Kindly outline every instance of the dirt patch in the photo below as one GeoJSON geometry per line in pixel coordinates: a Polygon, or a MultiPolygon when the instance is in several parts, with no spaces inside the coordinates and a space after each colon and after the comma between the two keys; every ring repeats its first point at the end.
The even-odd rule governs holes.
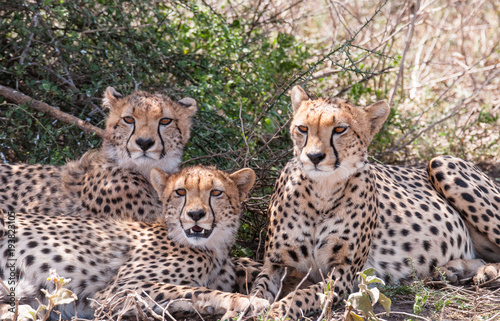
{"type": "Polygon", "coordinates": [[[476,165],[484,172],[489,175],[488,176],[492,178],[499,187],[500,185],[500,163],[494,162],[481,162],[476,165]]]}
{"type": "MultiPolygon", "coordinates": [[[[390,314],[386,315],[382,307],[378,304],[373,308],[380,320],[395,321],[423,320],[432,321],[461,321],[465,320],[500,321],[500,279],[484,287],[477,288],[471,285],[465,286],[458,286],[446,285],[441,282],[424,284],[420,282],[409,286],[391,287],[382,290],[382,292],[388,295],[392,301],[390,314]],[[414,293],[403,293],[408,291],[414,293]]],[[[333,317],[324,320],[344,321],[343,315],[344,313],[343,307],[339,307],[334,312],[333,317]]]]}

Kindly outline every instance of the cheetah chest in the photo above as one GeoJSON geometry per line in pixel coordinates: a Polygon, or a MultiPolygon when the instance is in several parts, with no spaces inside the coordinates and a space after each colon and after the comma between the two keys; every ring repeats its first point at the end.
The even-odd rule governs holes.
{"type": "MultiPolygon", "coordinates": [[[[369,246],[367,242],[371,239],[371,233],[375,221],[363,220],[363,210],[369,207],[366,203],[354,205],[351,200],[351,205],[345,204],[336,205],[335,202],[330,202],[328,208],[320,208],[319,204],[308,202],[290,210],[290,215],[286,210],[282,212],[281,220],[285,215],[289,217],[289,222],[284,221],[280,229],[274,228],[275,252],[284,265],[293,267],[306,274],[311,268],[310,276],[315,280],[319,280],[330,273],[333,267],[346,264],[350,265],[359,257],[358,253],[363,244],[365,249],[369,246]]],[[[368,216],[365,211],[364,217],[368,216]]]]}
{"type": "Polygon", "coordinates": [[[325,277],[335,267],[346,265],[362,266],[367,257],[373,233],[377,224],[376,200],[375,191],[369,180],[369,173],[365,171],[338,184],[328,187],[328,192],[324,190],[323,186],[319,187],[312,180],[302,181],[297,180],[298,175],[290,175],[285,184],[280,187],[275,194],[275,201],[271,206],[271,223],[269,231],[268,248],[270,255],[271,261],[293,267],[304,273],[310,272],[313,279],[321,280],[321,272],[325,277]]]}

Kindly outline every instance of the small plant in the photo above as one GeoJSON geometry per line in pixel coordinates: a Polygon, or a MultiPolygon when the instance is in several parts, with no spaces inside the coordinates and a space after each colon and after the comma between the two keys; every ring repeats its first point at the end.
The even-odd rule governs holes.
{"type": "Polygon", "coordinates": [[[374,314],[373,307],[378,301],[382,306],[388,315],[390,312],[391,300],[383,294],[382,294],[378,288],[374,286],[377,283],[385,285],[384,281],[374,275],[376,269],[370,268],[358,273],[359,277],[359,291],[355,293],[350,294],[346,302],[346,308],[344,316],[346,321],[361,321],[366,319],[372,321],[381,320],[374,314]],[[358,315],[355,311],[360,312],[363,316],[358,315]]]}
{"type": "Polygon", "coordinates": [[[414,314],[419,315],[424,311],[424,307],[426,303],[429,298],[429,294],[426,292],[422,293],[424,294],[417,293],[415,297],[415,302],[413,308],[413,310],[414,314]]]}
{"type": "Polygon", "coordinates": [[[440,299],[434,303],[435,310],[434,314],[438,314],[439,313],[446,307],[451,304],[451,299],[449,298],[443,298],[441,299],[440,299]]]}
{"type": "Polygon", "coordinates": [[[55,285],[55,290],[49,293],[46,289],[41,290],[45,295],[48,300],[48,304],[44,305],[39,302],[39,306],[36,311],[31,306],[25,305],[20,306],[18,312],[18,320],[24,320],[28,319],[33,320],[40,320],[44,321],[49,319],[52,311],[56,306],[73,302],[77,300],[77,296],[70,290],[63,287],[71,281],[71,279],[67,279],[58,275],[54,269],[51,269],[48,281],[52,281],[55,285]]]}

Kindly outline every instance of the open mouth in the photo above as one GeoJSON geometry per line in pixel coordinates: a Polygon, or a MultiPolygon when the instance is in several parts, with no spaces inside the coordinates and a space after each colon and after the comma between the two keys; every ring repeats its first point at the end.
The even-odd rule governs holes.
{"type": "Polygon", "coordinates": [[[211,234],[213,230],[214,229],[210,229],[210,230],[202,228],[197,225],[185,230],[184,231],[187,237],[193,237],[208,238],[211,234]]]}

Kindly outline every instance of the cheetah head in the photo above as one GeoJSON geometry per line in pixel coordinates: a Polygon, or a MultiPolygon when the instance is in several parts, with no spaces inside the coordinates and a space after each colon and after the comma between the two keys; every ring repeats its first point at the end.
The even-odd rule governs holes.
{"type": "Polygon", "coordinates": [[[379,130],[389,114],[389,107],[386,102],[380,101],[366,107],[356,107],[347,101],[339,99],[330,100],[322,99],[310,100],[304,90],[296,85],[292,90],[291,95],[292,105],[294,114],[290,129],[291,137],[294,143],[294,155],[301,164],[306,175],[315,180],[339,181],[348,178],[367,163],[367,149],[373,137],[379,130]]]}
{"type": "Polygon", "coordinates": [[[153,169],[151,173],[151,181],[163,203],[163,212],[169,231],[169,237],[181,244],[214,251],[227,251],[234,242],[239,223],[241,202],[254,184],[255,176],[253,170],[246,168],[229,175],[213,168],[197,166],[186,168],[176,174],[170,176],[161,170],[153,169]]]}
{"type": "Polygon", "coordinates": [[[191,119],[196,110],[196,102],[189,97],[176,102],[165,96],[138,91],[126,97],[124,97],[113,88],[108,86],[104,95],[103,106],[109,108],[110,112],[106,124],[105,138],[103,142],[103,150],[107,158],[115,161],[122,167],[137,171],[149,180],[151,170],[155,167],[170,173],[177,171],[182,155],[183,148],[190,136],[191,119]]]}

